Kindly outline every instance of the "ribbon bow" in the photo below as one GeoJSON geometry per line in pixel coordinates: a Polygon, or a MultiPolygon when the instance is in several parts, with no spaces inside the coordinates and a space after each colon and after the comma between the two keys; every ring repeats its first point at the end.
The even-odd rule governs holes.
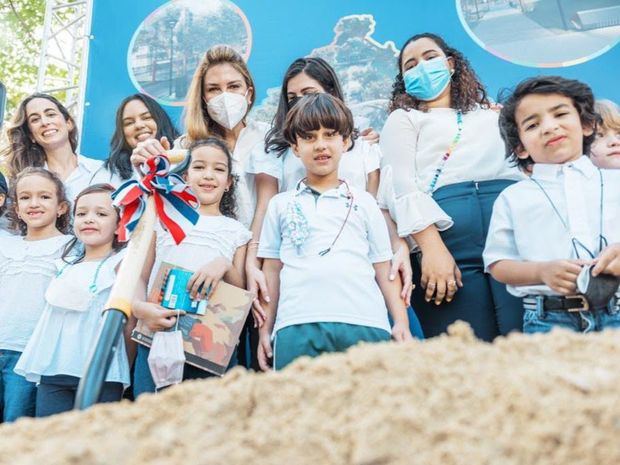
{"type": "Polygon", "coordinates": [[[112,195],[113,205],[121,209],[121,213],[117,232],[119,241],[124,242],[128,240],[128,236],[135,228],[146,207],[146,200],[149,195],[153,196],[157,215],[162,225],[172,236],[177,245],[186,237],[186,231],[190,230],[197,222],[199,218],[197,211],[199,204],[198,199],[178,175],[169,174],[170,162],[164,154],[147,160],[146,165],[147,170],[144,176],[140,181],[130,180],[121,185],[112,195]]]}

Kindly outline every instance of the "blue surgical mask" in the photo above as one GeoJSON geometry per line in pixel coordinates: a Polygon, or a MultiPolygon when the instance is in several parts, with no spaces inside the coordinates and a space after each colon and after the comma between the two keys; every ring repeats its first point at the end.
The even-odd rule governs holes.
{"type": "Polygon", "coordinates": [[[411,96],[419,100],[426,101],[430,101],[436,99],[447,87],[451,79],[451,72],[447,65],[447,61],[445,57],[438,57],[428,60],[422,61],[417,65],[404,73],[403,76],[406,92],[411,96]]]}

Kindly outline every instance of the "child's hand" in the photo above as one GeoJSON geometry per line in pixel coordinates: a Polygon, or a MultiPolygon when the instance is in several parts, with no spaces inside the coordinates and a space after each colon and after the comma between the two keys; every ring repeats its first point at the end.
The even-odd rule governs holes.
{"type": "Polygon", "coordinates": [[[398,342],[404,342],[413,340],[413,336],[412,336],[410,331],[408,325],[403,322],[396,322],[393,326],[391,335],[394,340],[398,342]]]}
{"type": "Polygon", "coordinates": [[[190,294],[190,297],[194,300],[203,300],[214,291],[222,277],[232,268],[232,263],[223,257],[218,257],[210,262],[194,273],[188,282],[187,289],[190,294]],[[199,291],[200,286],[203,288],[199,291]]]}
{"type": "Polygon", "coordinates": [[[255,327],[261,328],[266,319],[266,313],[261,304],[261,301],[269,303],[270,299],[266,282],[265,276],[261,269],[253,263],[248,263],[246,267],[247,290],[255,296],[252,306],[252,315],[253,313],[255,327]]]}
{"type": "Polygon", "coordinates": [[[394,253],[390,270],[389,280],[392,281],[396,278],[396,274],[399,273],[402,281],[402,290],[400,295],[407,306],[410,304],[412,291],[415,287],[412,282],[412,269],[410,259],[409,249],[405,241],[402,239],[399,249],[394,253]]]}
{"type": "Polygon", "coordinates": [[[620,243],[616,243],[610,245],[603,250],[599,256],[595,260],[596,264],[592,270],[592,275],[596,276],[602,273],[610,274],[616,276],[620,276],[620,243]]]}
{"type": "Polygon", "coordinates": [[[563,295],[570,295],[576,293],[576,280],[583,266],[591,263],[585,260],[556,260],[542,263],[540,271],[540,278],[544,284],[548,286],[553,290],[563,295]]]}
{"type": "Polygon", "coordinates": [[[154,332],[158,331],[162,331],[172,327],[176,324],[177,315],[185,315],[184,311],[171,310],[163,308],[159,305],[149,302],[139,301],[135,301],[132,306],[132,312],[135,317],[143,322],[149,330],[154,332]]]}
{"type": "Polygon", "coordinates": [[[273,353],[269,334],[266,334],[261,330],[257,350],[257,357],[259,366],[263,371],[267,372],[272,370],[272,363],[273,353]]]}

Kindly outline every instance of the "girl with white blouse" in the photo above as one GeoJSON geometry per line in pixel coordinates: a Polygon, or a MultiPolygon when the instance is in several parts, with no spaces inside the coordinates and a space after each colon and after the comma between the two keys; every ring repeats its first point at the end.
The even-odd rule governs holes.
{"type": "Polygon", "coordinates": [[[63,248],[70,238],[67,234],[69,227],[70,215],[64,187],[59,178],[43,168],[27,168],[15,178],[11,188],[11,197],[15,216],[14,223],[21,235],[11,236],[0,236],[0,390],[0,410],[3,422],[11,422],[22,416],[35,416],[36,385],[13,371],[17,362],[25,348],[45,305],[44,295],[50,281],[56,272],[55,261],[61,256],[63,248]]]}
{"type": "MultiPolygon", "coordinates": [[[[73,409],[77,389],[103,322],[102,313],[116,278],[116,271],[123,257],[122,249],[124,244],[119,242],[115,233],[119,218],[117,210],[113,207],[111,195],[115,188],[107,184],[95,184],[78,193],[73,210],[74,218],[73,228],[75,236],[65,249],[62,258],[55,261],[55,274],[45,293],[45,305],[43,312],[14,371],[30,381],[38,383],[36,407],[36,417],[45,417],[73,409]]],[[[128,363],[124,340],[120,337],[99,398],[100,403],[119,401],[130,380],[128,363]]]]}
{"type": "Polygon", "coordinates": [[[487,340],[521,327],[521,306],[519,301],[508,294],[503,286],[484,273],[482,254],[493,205],[498,193],[523,175],[505,160],[503,144],[499,133],[497,112],[491,109],[485,90],[463,55],[434,34],[425,33],[413,36],[402,47],[398,60],[398,72],[390,104],[390,114],[382,132],[380,145],[384,157],[381,175],[380,204],[389,211],[396,225],[392,240],[407,239],[413,250],[412,259],[415,288],[411,302],[419,317],[426,336],[435,336],[445,331],[448,325],[459,319],[470,323],[478,337],[487,340]]]}
{"type": "MultiPolygon", "coordinates": [[[[230,170],[234,162],[226,144],[215,137],[193,143],[189,149],[189,154],[179,171],[183,173],[188,184],[200,202],[198,222],[181,243],[176,245],[171,235],[160,227],[156,227],[156,235],[142,273],[140,296],[132,306],[134,316],[143,321],[151,331],[160,331],[174,326],[177,312],[146,301],[161,264],[165,262],[193,272],[188,290],[194,299],[213,291],[221,279],[240,288],[245,288],[244,269],[246,246],[251,237],[249,230],[235,218],[235,207],[236,185],[230,170]]],[[[134,372],[134,396],[155,391],[155,385],[148,364],[149,349],[139,345],[134,372]]],[[[207,372],[186,364],[183,379],[201,378],[211,376],[207,372]]],[[[232,357],[231,366],[237,363],[232,357]]]]}

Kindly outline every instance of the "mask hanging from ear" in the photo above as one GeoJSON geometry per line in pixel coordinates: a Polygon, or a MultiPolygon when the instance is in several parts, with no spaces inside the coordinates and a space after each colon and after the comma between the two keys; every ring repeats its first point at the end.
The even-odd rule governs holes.
{"type": "Polygon", "coordinates": [[[447,59],[444,57],[439,57],[422,61],[417,65],[404,73],[403,78],[407,94],[419,100],[426,101],[431,101],[440,96],[448,86],[451,80],[452,73],[447,64],[447,59]]]}
{"type": "Polygon", "coordinates": [[[207,111],[210,117],[217,123],[230,130],[234,128],[246,115],[248,108],[248,103],[246,97],[247,93],[242,95],[237,93],[227,92],[222,93],[210,99],[207,103],[207,111]]]}

